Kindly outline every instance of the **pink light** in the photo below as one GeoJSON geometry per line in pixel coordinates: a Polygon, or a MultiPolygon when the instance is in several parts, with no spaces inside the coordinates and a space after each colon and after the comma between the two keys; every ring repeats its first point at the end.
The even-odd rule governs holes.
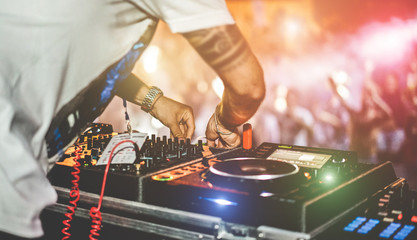
{"type": "Polygon", "coordinates": [[[377,59],[380,57],[386,57],[398,59],[402,56],[405,50],[404,48],[405,46],[403,36],[397,33],[399,31],[389,30],[391,31],[379,32],[375,33],[368,38],[364,43],[362,47],[362,53],[369,58],[373,59],[377,59]]]}
{"type": "Polygon", "coordinates": [[[389,25],[374,25],[363,29],[362,36],[362,43],[360,48],[361,55],[366,59],[370,59],[384,63],[394,63],[402,60],[408,53],[412,42],[416,37],[414,31],[416,31],[416,24],[408,24],[400,22],[396,22],[389,25]]]}

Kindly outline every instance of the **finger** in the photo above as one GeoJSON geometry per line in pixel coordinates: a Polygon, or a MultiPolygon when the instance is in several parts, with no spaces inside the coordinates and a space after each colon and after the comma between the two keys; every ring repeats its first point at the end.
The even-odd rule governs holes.
{"type": "Polygon", "coordinates": [[[207,139],[207,146],[211,147],[215,147],[215,140],[211,140],[207,139]]]}
{"type": "Polygon", "coordinates": [[[179,126],[182,136],[185,136],[186,128],[186,126],[184,124],[180,123],[179,126]]]}
{"type": "Polygon", "coordinates": [[[185,134],[187,138],[192,138],[193,134],[194,134],[195,128],[194,118],[188,118],[187,120],[186,118],[185,124],[187,127],[185,133],[185,134]]]}
{"type": "Polygon", "coordinates": [[[213,141],[219,138],[220,137],[218,133],[216,132],[211,123],[212,119],[210,119],[208,124],[207,125],[205,133],[207,140],[211,140],[213,141]]]}
{"type": "Polygon", "coordinates": [[[171,132],[171,136],[176,137],[178,137],[180,139],[184,139],[184,135],[181,130],[179,126],[180,125],[175,124],[170,127],[171,132]]]}
{"type": "Polygon", "coordinates": [[[221,138],[219,138],[219,142],[218,146],[220,146],[224,148],[234,148],[240,145],[241,141],[239,135],[235,133],[234,134],[225,136],[221,136],[221,138]]]}
{"type": "Polygon", "coordinates": [[[238,147],[241,143],[240,138],[236,138],[233,142],[229,142],[229,146],[228,144],[227,148],[233,148],[238,147]]]}
{"type": "Polygon", "coordinates": [[[217,146],[219,148],[225,148],[225,146],[224,141],[220,138],[219,138],[217,146]]]}
{"type": "Polygon", "coordinates": [[[230,148],[231,143],[229,142],[231,141],[229,135],[228,137],[227,135],[228,138],[220,136],[219,140],[218,147],[225,148],[230,148]]]}

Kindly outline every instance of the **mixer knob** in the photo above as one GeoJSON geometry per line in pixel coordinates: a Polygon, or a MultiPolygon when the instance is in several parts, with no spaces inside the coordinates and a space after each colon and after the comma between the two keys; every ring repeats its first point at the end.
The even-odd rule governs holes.
{"type": "Polygon", "coordinates": [[[160,156],[160,152],[158,148],[159,147],[155,147],[151,150],[153,150],[152,153],[153,151],[152,157],[156,157],[155,158],[159,156],[160,156]]]}
{"type": "Polygon", "coordinates": [[[165,153],[167,153],[166,149],[167,151],[167,147],[164,145],[163,144],[161,151],[161,157],[163,161],[165,161],[167,154],[165,153]]]}
{"type": "Polygon", "coordinates": [[[247,123],[243,125],[243,135],[242,140],[243,144],[242,144],[243,149],[248,150],[252,149],[252,128],[251,124],[247,123]]]}
{"type": "Polygon", "coordinates": [[[87,140],[87,149],[90,150],[93,146],[93,141],[91,137],[88,137],[87,140]]]}
{"type": "Polygon", "coordinates": [[[174,138],[173,147],[174,145],[173,150],[177,151],[175,150],[178,150],[179,145],[179,141],[178,137],[176,137],[174,138]]]}
{"type": "Polygon", "coordinates": [[[400,192],[400,199],[403,200],[406,198],[406,194],[409,190],[409,186],[404,180],[402,183],[401,181],[400,192]]]}
{"type": "Polygon", "coordinates": [[[102,141],[101,140],[99,148],[102,150],[104,150],[107,143],[108,142],[102,141]]]}
{"type": "Polygon", "coordinates": [[[318,170],[316,169],[314,169],[313,173],[313,177],[315,177],[315,179],[318,175],[318,170]]]}
{"type": "Polygon", "coordinates": [[[198,147],[197,151],[203,151],[203,143],[201,139],[197,141],[199,142],[198,143],[197,147],[198,147]]]}
{"type": "Polygon", "coordinates": [[[92,159],[98,159],[99,152],[98,148],[92,148],[91,151],[91,155],[92,159]]]}
{"type": "Polygon", "coordinates": [[[341,172],[341,168],[345,167],[345,163],[347,162],[346,158],[343,157],[345,156],[335,155],[333,159],[332,160],[333,166],[336,167],[337,173],[340,173],[341,172]]]}
{"type": "Polygon", "coordinates": [[[100,140],[98,140],[97,138],[92,140],[93,144],[92,143],[93,147],[94,148],[99,148],[100,146],[100,142],[101,144],[100,140]]]}
{"type": "Polygon", "coordinates": [[[91,163],[91,155],[85,155],[84,158],[84,163],[90,165],[91,163]]]}
{"type": "Polygon", "coordinates": [[[154,162],[154,158],[150,158],[152,159],[145,159],[144,163],[145,164],[141,167],[150,168],[152,167],[154,162]]]}
{"type": "Polygon", "coordinates": [[[191,148],[191,153],[192,155],[196,155],[197,153],[197,146],[193,145],[191,148]]]}
{"type": "Polygon", "coordinates": [[[79,138],[79,143],[83,143],[85,141],[85,137],[81,136],[79,138]]]}
{"type": "Polygon", "coordinates": [[[168,141],[167,145],[168,147],[168,152],[171,152],[173,149],[173,143],[171,138],[169,138],[168,141]]]}
{"type": "Polygon", "coordinates": [[[338,158],[335,158],[331,161],[336,164],[341,164],[346,163],[346,159],[342,157],[338,158]]]}

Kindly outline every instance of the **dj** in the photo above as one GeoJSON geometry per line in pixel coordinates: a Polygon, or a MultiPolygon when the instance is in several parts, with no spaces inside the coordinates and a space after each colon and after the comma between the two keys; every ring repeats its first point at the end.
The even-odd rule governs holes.
{"type": "Polygon", "coordinates": [[[194,130],[194,117],[191,109],[187,106],[165,97],[158,88],[147,86],[130,74],[132,67],[151,38],[157,21],[165,21],[173,32],[182,34],[202,57],[217,73],[225,85],[224,95],[208,122],[206,133],[209,145],[214,145],[216,139],[219,147],[235,147],[241,143],[236,127],[248,120],[256,111],[264,96],[265,92],[262,69],[235,24],[223,0],[184,0],[180,1],[160,0],[122,0],[118,1],[82,0],[64,1],[60,0],[12,1],[0,0],[2,7],[0,11],[0,63],[0,151],[2,155],[0,159],[0,239],[9,239],[13,236],[36,238],[43,235],[39,214],[45,206],[52,204],[56,201],[56,194],[46,177],[48,156],[58,156],[87,123],[93,121],[102,111],[115,94],[140,105],[169,127],[173,136],[190,138],[194,130]]]}

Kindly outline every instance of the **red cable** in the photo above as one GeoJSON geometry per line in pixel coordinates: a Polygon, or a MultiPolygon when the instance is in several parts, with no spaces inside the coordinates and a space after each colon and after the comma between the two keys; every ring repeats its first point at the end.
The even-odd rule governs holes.
{"type": "Polygon", "coordinates": [[[99,237],[99,232],[101,229],[101,223],[102,219],[100,210],[104,193],[107,176],[110,164],[112,160],[114,151],[115,151],[118,146],[126,142],[130,142],[135,145],[137,144],[133,141],[128,139],[127,140],[123,140],[116,144],[113,148],[109,156],[109,160],[106,166],[106,168],[104,174],[101,192],[98,205],[97,207],[92,207],[90,210],[90,216],[92,219],[92,223],[89,237],[90,239],[91,240],[96,240],[98,239],[94,237],[99,237]]]}
{"type": "Polygon", "coordinates": [[[79,170],[80,165],[79,161],[80,157],[80,152],[83,150],[77,145],[75,145],[75,158],[73,159],[75,163],[73,167],[74,169],[71,174],[72,174],[74,178],[72,181],[72,185],[71,190],[69,194],[71,199],[73,199],[68,202],[73,206],[67,206],[68,212],[64,215],[68,218],[62,221],[65,226],[62,230],[63,235],[65,236],[61,239],[64,240],[70,238],[71,234],[67,231],[71,228],[70,222],[71,222],[80,196],[79,193],[79,184],[78,184],[80,177],[79,179],[80,168],[79,170]]]}
{"type": "Polygon", "coordinates": [[[101,229],[101,223],[102,219],[100,209],[95,207],[92,207],[90,210],[90,216],[92,219],[92,223],[89,238],[93,240],[97,240],[98,239],[94,237],[99,237],[99,232],[101,229]]]}

